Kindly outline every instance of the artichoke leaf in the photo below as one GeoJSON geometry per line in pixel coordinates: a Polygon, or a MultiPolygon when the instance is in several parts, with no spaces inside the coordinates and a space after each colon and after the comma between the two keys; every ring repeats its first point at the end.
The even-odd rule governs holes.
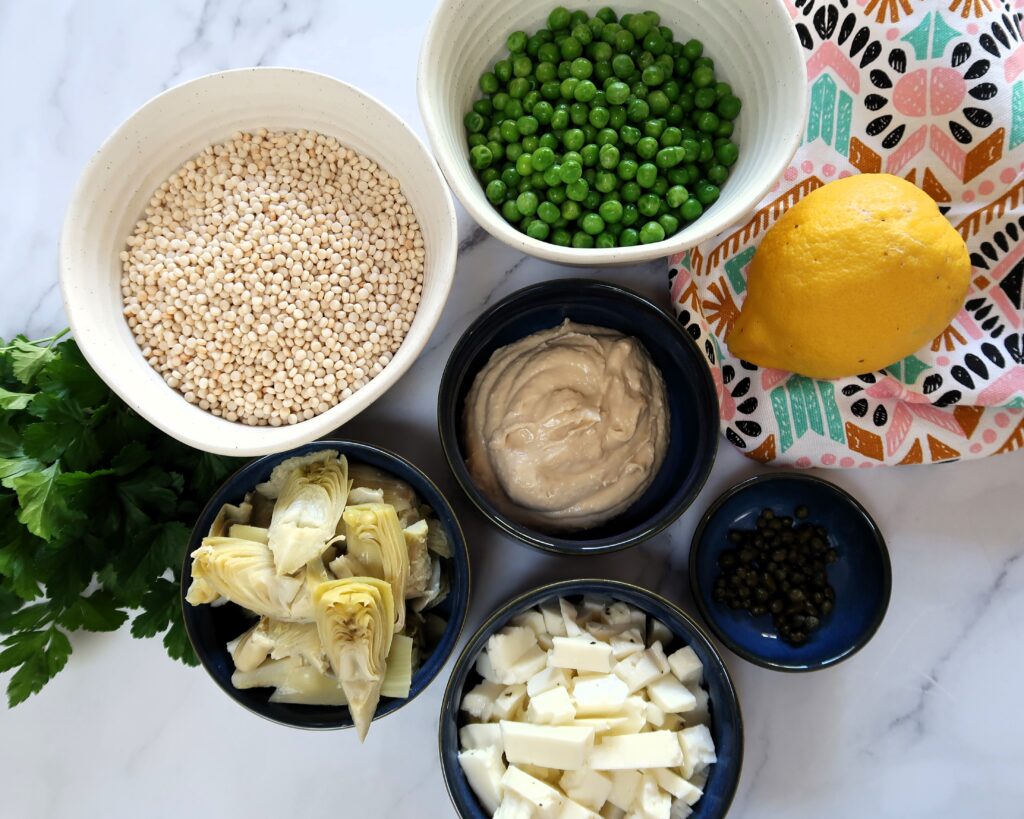
{"type": "Polygon", "coordinates": [[[348,706],[348,700],[340,684],[336,678],[310,666],[302,666],[290,671],[269,698],[269,702],[310,705],[333,706],[348,706]]]}
{"type": "Polygon", "coordinates": [[[343,516],[345,524],[348,554],[366,568],[369,575],[381,578],[391,584],[396,612],[395,631],[402,632],[405,624],[405,600],[409,574],[409,553],[395,509],[389,504],[365,504],[346,507],[343,516]]]}
{"type": "Polygon", "coordinates": [[[435,557],[430,562],[430,576],[421,595],[412,601],[412,608],[417,612],[421,612],[430,607],[437,604],[443,600],[447,593],[443,586],[445,579],[442,572],[441,561],[435,557]]]}
{"type": "Polygon", "coordinates": [[[275,688],[285,684],[290,673],[301,666],[301,660],[295,657],[279,660],[269,660],[249,672],[237,670],[232,674],[231,683],[237,689],[245,689],[267,687],[275,688]]]}
{"type": "Polygon", "coordinates": [[[409,578],[405,593],[405,599],[415,599],[423,596],[429,587],[432,572],[431,559],[427,546],[428,526],[426,520],[421,519],[416,523],[404,529],[403,533],[409,557],[409,578]]]}
{"type": "Polygon", "coordinates": [[[350,490],[349,497],[349,503],[355,505],[369,503],[384,503],[384,497],[383,490],[379,489],[371,489],[360,486],[355,486],[350,490]]]}
{"type": "Polygon", "coordinates": [[[250,672],[259,667],[268,657],[269,649],[267,645],[256,636],[258,630],[265,620],[262,620],[251,628],[228,643],[226,647],[232,658],[236,670],[243,672],[250,672]]]}
{"type": "Polygon", "coordinates": [[[274,468],[268,481],[257,485],[256,492],[265,498],[273,500],[279,497],[289,477],[295,472],[301,472],[313,467],[334,461],[341,462],[343,471],[348,472],[347,459],[335,450],[325,449],[316,451],[306,455],[289,458],[279,464],[274,468]]]}
{"type": "Polygon", "coordinates": [[[232,523],[228,529],[227,536],[234,538],[250,540],[268,545],[268,529],[239,523],[232,523]]]}
{"type": "Polygon", "coordinates": [[[382,684],[381,695],[387,697],[405,699],[409,697],[412,679],[413,667],[413,638],[403,635],[395,635],[387,659],[386,673],[382,684]]]}
{"type": "Polygon", "coordinates": [[[279,575],[292,574],[314,558],[322,554],[333,537],[346,504],[348,484],[347,462],[344,458],[338,459],[336,452],[326,451],[332,457],[297,465],[284,479],[277,496],[268,533],[268,541],[279,575]]]}
{"type": "Polygon", "coordinates": [[[251,501],[253,493],[249,492],[240,505],[225,504],[221,507],[210,528],[208,535],[214,537],[228,536],[230,528],[233,524],[250,524],[252,517],[253,507],[251,501]]]}
{"type": "Polygon", "coordinates": [[[337,557],[329,563],[329,568],[332,574],[338,579],[342,579],[359,576],[366,576],[370,574],[366,568],[357,560],[351,555],[346,554],[337,557]]]}
{"type": "Polygon", "coordinates": [[[321,673],[326,671],[328,667],[316,623],[297,623],[263,618],[252,631],[251,642],[267,655],[274,660],[292,657],[300,659],[304,664],[315,668],[321,673]]]}
{"type": "Polygon", "coordinates": [[[452,558],[453,554],[445,529],[437,519],[427,517],[428,532],[427,541],[429,550],[443,558],[452,558]]]}

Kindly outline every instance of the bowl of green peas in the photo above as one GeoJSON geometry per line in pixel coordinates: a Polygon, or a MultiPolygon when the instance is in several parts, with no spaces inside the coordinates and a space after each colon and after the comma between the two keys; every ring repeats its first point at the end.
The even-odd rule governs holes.
{"type": "Polygon", "coordinates": [[[419,104],[434,153],[450,186],[469,213],[492,235],[523,252],[566,265],[627,264],[677,253],[721,232],[750,213],[781,176],[800,142],[806,115],[806,74],[800,46],[783,0],[625,0],[610,7],[581,0],[570,8],[541,0],[439,0],[421,51],[418,80],[419,104]]]}

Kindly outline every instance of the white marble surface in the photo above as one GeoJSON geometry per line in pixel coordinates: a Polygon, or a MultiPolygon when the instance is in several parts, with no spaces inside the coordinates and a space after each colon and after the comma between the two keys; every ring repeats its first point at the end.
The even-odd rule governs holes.
{"type": "MultiPolygon", "coordinates": [[[[795,677],[761,670],[726,653],[744,707],[747,749],[741,785],[731,816],[744,819],[835,817],[1020,817],[1024,812],[1021,624],[1024,620],[1024,531],[1021,512],[1024,454],[981,462],[829,475],[874,511],[892,551],[894,586],[889,615],[872,643],[849,662],[829,671],[795,677]]],[[[453,815],[439,773],[436,750],[437,711],[448,670],[413,705],[376,726],[362,749],[350,733],[306,733],[270,725],[234,705],[199,671],[168,661],[158,641],[135,641],[121,634],[76,636],[71,664],[43,693],[13,711],[0,710],[0,815],[11,819],[209,816],[232,817],[447,817],[453,815]]],[[[255,64],[297,65],[343,77],[382,99],[422,133],[415,97],[415,60],[432,3],[427,0],[305,2],[301,0],[79,0],[0,0],[0,260],[0,337],[20,331],[39,337],[65,325],[56,282],[57,239],[64,208],[79,171],[96,146],[133,109],[169,85],[215,70],[255,64]]],[[[351,424],[346,433],[392,446],[413,459],[449,490],[471,541],[475,586],[469,624],[471,629],[500,601],[545,580],[588,575],[619,577],[654,587],[692,609],[685,581],[687,546],[695,521],[718,492],[759,469],[724,444],[712,478],[693,508],[667,534],[645,547],[598,560],[572,561],[540,556],[490,530],[455,490],[436,440],[433,406],[441,368],[457,336],[485,304],[529,283],[571,272],[522,257],[480,234],[463,213],[457,285],[429,350],[386,398],[351,424]]],[[[665,302],[667,276],[661,264],[601,274],[665,302]]]]}

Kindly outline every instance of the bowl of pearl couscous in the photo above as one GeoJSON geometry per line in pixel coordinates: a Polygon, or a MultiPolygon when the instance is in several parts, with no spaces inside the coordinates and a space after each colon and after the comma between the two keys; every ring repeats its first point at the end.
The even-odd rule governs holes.
{"type": "Polygon", "coordinates": [[[133,114],[103,145],[85,169],[67,212],[61,243],[61,288],[73,333],[91,365],[118,394],[147,420],[185,443],[207,451],[244,457],[279,451],[322,437],[367,407],[404,373],[422,350],[443,309],[454,273],[458,231],[451,195],[428,149],[395,113],[348,84],[313,72],[275,68],[230,71],[199,78],[160,94],[133,114]]]}

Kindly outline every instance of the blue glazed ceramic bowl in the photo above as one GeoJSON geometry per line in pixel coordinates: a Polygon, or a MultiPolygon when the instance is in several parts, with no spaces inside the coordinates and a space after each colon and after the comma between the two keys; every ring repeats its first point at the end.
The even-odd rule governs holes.
{"type": "Polygon", "coordinates": [[[752,663],[780,671],[810,671],[832,666],[853,655],[871,639],[885,616],[891,593],[891,566],[885,541],[875,522],[861,504],[844,490],[822,479],[799,473],[776,473],[757,476],[734,486],[711,505],[694,533],[689,559],[690,585],[699,610],[717,637],[732,651],[752,663]],[[777,516],[791,516],[801,503],[811,510],[807,522],[827,528],[831,544],[839,553],[839,561],[828,568],[828,578],[835,591],[835,607],[803,646],[792,646],[777,636],[770,615],[755,617],[712,600],[720,553],[731,547],[727,537],[731,529],[754,529],[760,510],[770,507],[777,516]]]}
{"type": "Polygon", "coordinates": [[[458,730],[464,722],[459,707],[464,693],[481,681],[474,668],[477,657],[491,636],[518,614],[550,598],[565,597],[573,600],[585,594],[603,595],[636,607],[664,623],[677,639],[665,649],[670,653],[686,643],[692,647],[704,666],[705,685],[709,693],[710,726],[718,760],[711,768],[702,799],[694,806],[693,819],[719,819],[727,813],[738,786],[743,756],[743,727],[739,702],[727,669],[720,655],[702,628],[681,609],[661,596],[639,587],[619,581],[596,579],[579,579],[550,584],[515,598],[500,607],[474,634],[457,660],[443,698],[439,727],[439,746],[442,771],[449,794],[460,817],[464,819],[489,819],[467,782],[457,758],[459,749],[458,730]]]}
{"type": "Polygon", "coordinates": [[[397,711],[421,693],[436,676],[451,654],[461,633],[467,613],[470,584],[469,556],[463,534],[451,508],[441,492],[425,474],[398,455],[370,444],[348,441],[321,440],[291,450],[253,460],[232,475],[210,500],[193,529],[182,573],[182,607],[185,626],[191,643],[202,665],[221,689],[236,702],[259,716],[287,726],[309,729],[344,729],[353,724],[347,707],[300,705],[269,702],[271,688],[235,689],[230,682],[235,667],[225,645],[253,625],[253,617],[234,604],[192,606],[183,599],[192,579],[190,555],[200,544],[224,503],[237,504],[258,484],[268,479],[274,467],[286,459],[324,449],[336,449],[351,461],[377,468],[407,482],[424,502],[430,506],[446,531],[453,553],[448,566],[451,591],[446,600],[432,611],[447,620],[447,626],[433,650],[414,674],[409,699],[381,698],[374,721],[397,711]]]}
{"type": "Polygon", "coordinates": [[[647,300],[629,290],[596,280],[560,279],[528,287],[510,295],[479,317],[458,341],[448,361],[439,387],[438,422],[442,445],[451,470],[470,499],[489,520],[510,535],[541,550],[564,554],[589,554],[613,551],[637,544],[659,532],[676,520],[697,496],[713,466],[718,444],[718,406],[715,386],[702,353],[678,322],[647,300]],[[613,329],[639,339],[665,380],[670,414],[670,441],[665,461],[648,490],[623,514],[591,530],[556,534],[528,527],[501,513],[477,487],[466,466],[462,442],[464,401],[476,375],[497,349],[566,320],[613,329]]]}

